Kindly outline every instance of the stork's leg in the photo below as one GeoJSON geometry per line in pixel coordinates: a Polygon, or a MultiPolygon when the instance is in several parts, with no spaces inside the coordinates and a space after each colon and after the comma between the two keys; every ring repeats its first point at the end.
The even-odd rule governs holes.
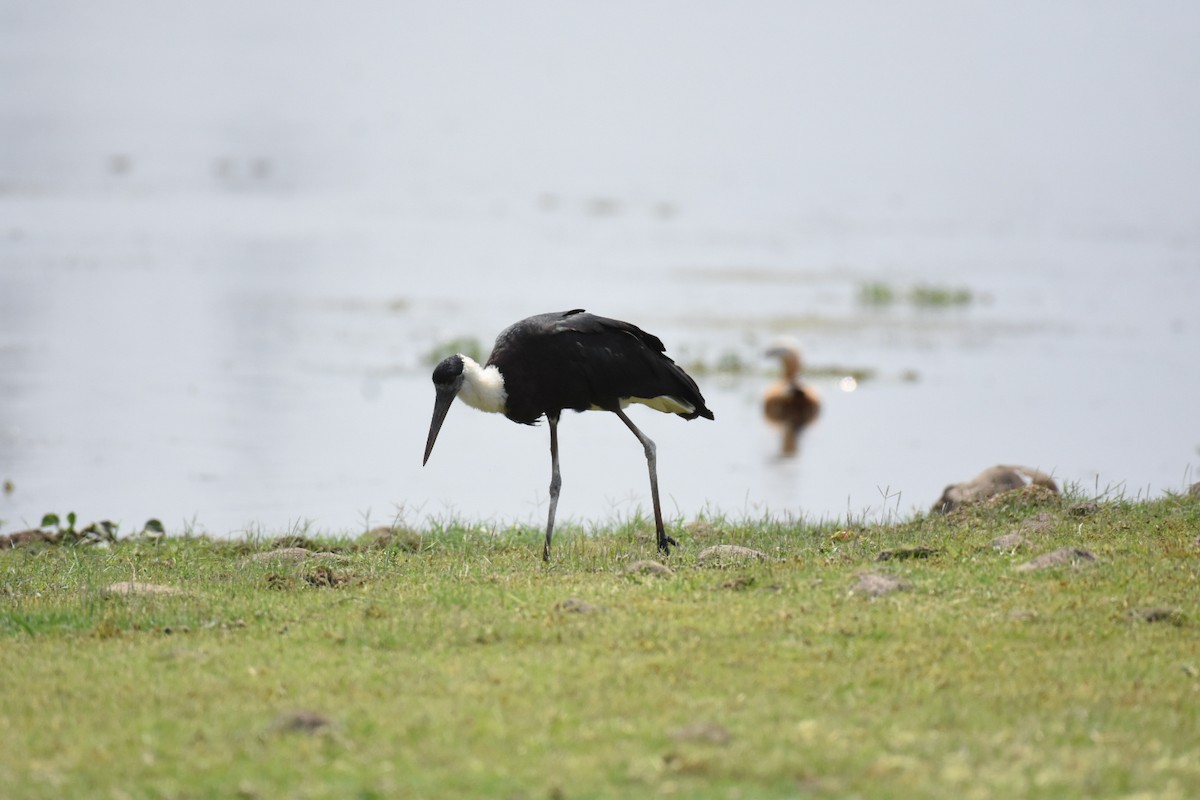
{"type": "Polygon", "coordinates": [[[656,470],[656,447],[653,441],[640,430],[619,407],[613,409],[617,415],[635,435],[643,445],[648,466],[653,506],[656,528],[658,549],[666,555],[670,554],[670,545],[678,545],[677,541],[666,535],[663,522],[660,503],[656,470]]]}
{"type": "Polygon", "coordinates": [[[557,434],[558,415],[548,413],[547,417],[550,434],[550,445],[552,461],[552,476],[549,490],[550,498],[548,518],[543,555],[543,560],[548,562],[549,558],[557,504],[561,485],[561,480],[559,466],[558,445],[557,434]]]}

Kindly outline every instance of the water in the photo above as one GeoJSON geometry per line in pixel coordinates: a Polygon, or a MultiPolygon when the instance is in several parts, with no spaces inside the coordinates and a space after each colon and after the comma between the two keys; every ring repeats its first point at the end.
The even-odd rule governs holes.
{"type": "MultiPolygon", "coordinates": [[[[751,368],[737,376],[697,375],[717,421],[684,422],[635,407],[633,417],[659,444],[660,479],[668,515],[905,516],[992,463],[1025,463],[1092,490],[1154,496],[1195,482],[1200,461],[1200,316],[1200,95],[1200,13],[1185,4],[1126,10],[1087,3],[1024,4],[1004,12],[916,3],[874,6],[778,3],[576,7],[545,3],[432,7],[368,3],[209,3],[185,9],[128,2],[0,3],[0,477],[15,488],[0,498],[5,530],[36,524],[47,510],[136,527],[148,517],[215,535],[303,526],[340,533],[383,522],[451,516],[500,523],[543,520],[549,475],[547,432],[455,406],[428,466],[419,466],[433,400],[426,354],[458,336],[489,342],[502,327],[527,314],[578,307],[630,320],[660,336],[681,364],[737,357],[751,368]],[[770,367],[760,354],[781,333],[801,339],[826,406],[790,460],[759,410],[770,367]],[[859,292],[866,285],[965,287],[973,299],[961,307],[865,306],[859,292]],[[840,389],[839,371],[872,370],[852,393],[840,389]]],[[[609,414],[566,415],[561,428],[564,518],[605,521],[650,509],[641,447],[609,414]]]]}

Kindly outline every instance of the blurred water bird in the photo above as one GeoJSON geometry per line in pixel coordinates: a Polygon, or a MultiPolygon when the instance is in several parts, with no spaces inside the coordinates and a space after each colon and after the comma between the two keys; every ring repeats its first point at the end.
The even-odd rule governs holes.
{"type": "Polygon", "coordinates": [[[660,339],[627,322],[601,317],[577,309],[565,312],[541,314],[517,322],[500,333],[485,365],[459,353],[443,359],[433,371],[436,399],[423,462],[427,462],[447,413],[456,396],[479,410],[503,414],[515,423],[534,424],[544,415],[549,424],[552,465],[550,501],[543,556],[548,561],[561,482],[558,452],[557,427],[562,410],[603,410],[615,413],[643,445],[649,472],[658,548],[666,555],[677,542],[665,534],[657,485],[655,444],[629,418],[622,408],[634,402],[690,420],[699,417],[714,419],[693,379],[668,356],[660,339]]]}
{"type": "Polygon", "coordinates": [[[765,352],[766,356],[779,358],[783,369],[783,377],[768,388],[763,401],[764,415],[769,421],[783,425],[785,429],[784,454],[789,456],[795,452],[796,440],[800,431],[815,420],[820,412],[820,398],[815,389],[802,384],[799,377],[802,369],[802,362],[799,345],[794,340],[782,340],[765,352]]]}

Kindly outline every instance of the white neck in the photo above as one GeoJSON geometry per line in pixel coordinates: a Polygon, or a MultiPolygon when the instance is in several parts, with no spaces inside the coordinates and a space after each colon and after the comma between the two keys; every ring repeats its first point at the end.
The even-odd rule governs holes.
{"type": "Polygon", "coordinates": [[[477,409],[488,412],[503,413],[506,409],[507,395],[502,374],[495,365],[483,367],[469,357],[459,354],[463,362],[463,383],[458,395],[467,404],[477,409]]]}

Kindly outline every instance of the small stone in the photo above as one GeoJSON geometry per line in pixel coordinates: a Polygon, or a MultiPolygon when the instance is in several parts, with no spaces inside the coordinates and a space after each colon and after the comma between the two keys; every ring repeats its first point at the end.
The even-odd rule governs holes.
{"type": "Polygon", "coordinates": [[[670,577],[675,573],[667,566],[659,562],[647,559],[633,562],[626,567],[624,571],[626,575],[646,575],[656,577],[670,577]]]}
{"type": "Polygon", "coordinates": [[[1014,551],[1023,547],[1028,544],[1028,540],[1020,533],[1014,531],[996,538],[991,541],[991,546],[998,551],[1014,551]]]}
{"type": "Polygon", "coordinates": [[[879,597],[897,591],[911,589],[911,583],[902,579],[877,573],[864,573],[859,576],[857,581],[851,589],[851,593],[858,594],[865,594],[871,597],[879,597]]]}
{"type": "Polygon", "coordinates": [[[1039,556],[1026,563],[1017,566],[1016,570],[1022,572],[1037,571],[1062,566],[1071,566],[1075,567],[1093,563],[1098,560],[1095,554],[1085,549],[1068,547],[1059,549],[1039,556]]]}
{"type": "Polygon", "coordinates": [[[736,545],[726,544],[708,546],[697,555],[697,563],[701,565],[733,563],[741,562],[753,559],[760,560],[766,560],[766,554],[754,549],[736,545]]]}

